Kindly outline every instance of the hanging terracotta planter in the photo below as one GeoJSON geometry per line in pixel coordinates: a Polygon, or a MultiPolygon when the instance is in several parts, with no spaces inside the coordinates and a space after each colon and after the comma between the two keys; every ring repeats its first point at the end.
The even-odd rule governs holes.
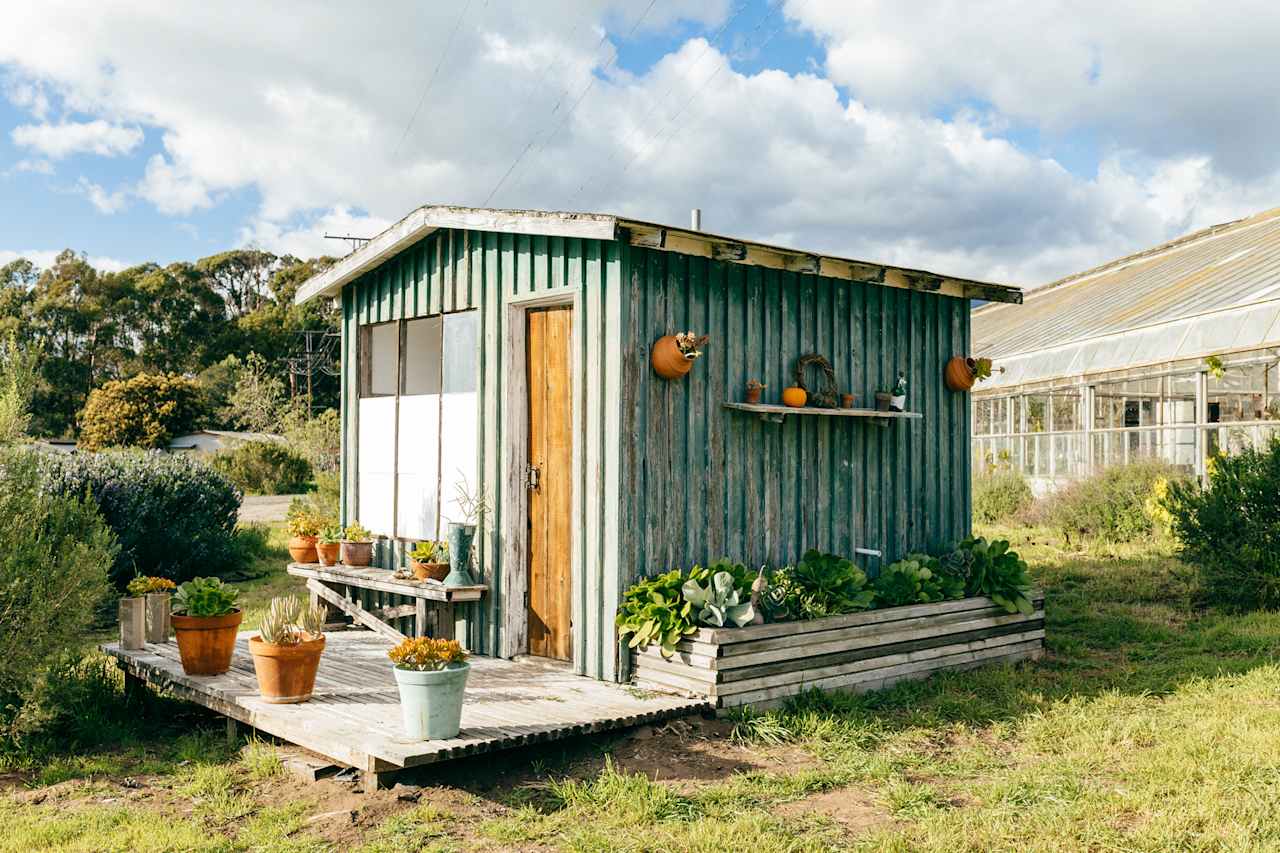
{"type": "Polygon", "coordinates": [[[675,380],[681,378],[691,370],[694,360],[701,356],[700,347],[710,339],[707,335],[699,336],[691,331],[663,336],[656,341],[651,351],[651,363],[656,373],[661,377],[668,380],[675,380]]]}
{"type": "Polygon", "coordinates": [[[955,356],[947,362],[944,372],[945,383],[952,391],[965,392],[970,391],[974,384],[976,363],[975,359],[963,356],[955,356]]]}

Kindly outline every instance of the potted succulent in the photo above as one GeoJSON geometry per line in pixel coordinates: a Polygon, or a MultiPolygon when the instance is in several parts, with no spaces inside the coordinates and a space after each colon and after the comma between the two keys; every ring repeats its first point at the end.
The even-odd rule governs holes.
{"type": "MultiPolygon", "coordinates": [[[[170,620],[171,594],[176,587],[173,581],[166,578],[140,575],[132,579],[127,586],[127,593],[134,599],[141,601],[144,613],[145,639],[147,643],[168,643],[171,624],[170,620]]],[[[125,623],[122,617],[122,630],[125,623]]]]}
{"type": "Polygon", "coordinates": [[[340,555],[340,549],[343,532],[341,527],[335,524],[331,524],[324,527],[319,531],[315,547],[319,564],[323,566],[333,566],[338,562],[340,555]]]}
{"type": "Polygon", "coordinates": [[[171,618],[184,671],[189,675],[218,675],[229,670],[239,627],[244,614],[235,605],[238,591],[217,578],[196,578],[180,585],[173,597],[171,618]]]}
{"type": "Polygon", "coordinates": [[[877,411],[888,411],[901,412],[905,410],[906,401],[907,381],[905,372],[900,372],[892,392],[876,392],[877,411]]]}
{"type": "Polygon", "coordinates": [[[443,581],[449,573],[449,550],[447,541],[426,540],[415,543],[409,555],[415,578],[419,580],[431,580],[443,581]]]}
{"type": "Polygon", "coordinates": [[[249,646],[263,700],[274,705],[306,702],[313,693],[318,666],[325,644],[323,629],[326,616],[325,608],[318,605],[305,605],[296,595],[274,598],[260,622],[258,635],[250,638],[249,646]]]}
{"type": "Polygon", "coordinates": [[[303,507],[295,505],[290,507],[286,520],[286,528],[291,537],[286,545],[294,563],[316,563],[318,558],[316,548],[317,538],[323,522],[313,513],[303,507]]]}
{"type": "Polygon", "coordinates": [[[767,386],[755,379],[749,379],[746,385],[746,402],[750,404],[755,404],[760,402],[762,392],[767,386]]]}
{"type": "Polygon", "coordinates": [[[455,737],[459,734],[465,687],[470,668],[466,660],[467,654],[456,640],[425,638],[407,638],[388,652],[401,697],[402,718],[406,737],[414,740],[447,739],[455,737]]]}
{"type": "Polygon", "coordinates": [[[984,357],[979,358],[956,356],[948,361],[944,373],[944,378],[948,387],[953,391],[962,392],[969,391],[975,383],[982,381],[990,377],[993,371],[992,360],[984,357]]]}
{"type": "Polygon", "coordinates": [[[655,372],[664,379],[672,380],[681,378],[691,370],[694,361],[702,355],[701,347],[709,341],[709,335],[698,335],[691,330],[661,337],[653,346],[651,354],[651,362],[655,372]]]}
{"type": "Polygon", "coordinates": [[[342,563],[349,566],[362,567],[369,566],[372,561],[372,534],[358,522],[354,522],[345,528],[340,543],[340,554],[342,563]]]}

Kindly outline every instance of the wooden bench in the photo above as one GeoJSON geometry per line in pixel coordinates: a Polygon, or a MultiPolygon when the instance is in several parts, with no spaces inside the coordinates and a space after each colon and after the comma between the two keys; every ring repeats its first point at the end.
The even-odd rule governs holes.
{"type": "Polygon", "coordinates": [[[305,578],[312,604],[321,603],[393,642],[398,642],[409,635],[454,639],[454,605],[480,601],[489,588],[485,585],[447,587],[439,582],[397,578],[387,569],[372,567],[325,566],[293,563],[286,569],[290,575],[305,578]]]}

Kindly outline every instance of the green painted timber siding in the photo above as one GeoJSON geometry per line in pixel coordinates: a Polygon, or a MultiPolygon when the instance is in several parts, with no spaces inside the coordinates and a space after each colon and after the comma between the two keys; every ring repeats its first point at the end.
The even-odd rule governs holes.
{"type": "MultiPolygon", "coordinates": [[[[969,350],[969,301],[935,294],[698,258],[614,242],[441,229],[343,288],[343,512],[350,521],[355,482],[357,330],[360,325],[475,308],[481,311],[478,405],[482,434],[477,461],[493,510],[477,543],[479,569],[491,595],[460,618],[458,629],[476,651],[493,654],[503,649],[502,537],[526,520],[503,517],[503,480],[509,461],[504,443],[508,305],[540,293],[565,293],[575,297],[573,655],[575,671],[602,680],[621,677],[612,619],[622,590],[639,576],[726,556],[753,565],[791,561],[811,547],[852,555],[855,547],[884,550],[884,558],[857,557],[868,573],[912,550],[938,547],[969,534],[969,396],[947,391],[941,376],[946,359],[969,350]],[[721,407],[724,401],[741,401],[749,377],[767,382],[766,399],[777,400],[799,354],[817,351],[832,360],[840,390],[855,393],[859,406],[872,407],[874,391],[891,386],[901,368],[909,378],[908,406],[924,419],[892,422],[796,415],[779,425],[721,407]],[[658,378],[649,366],[649,349],[658,336],[687,328],[712,336],[689,376],[673,383],[658,378]]],[[[378,564],[391,567],[404,558],[398,546],[379,549],[378,564]]]]}
{"type": "MultiPolygon", "coordinates": [[[[942,369],[950,356],[969,352],[969,301],[936,294],[729,263],[649,249],[631,248],[628,268],[630,321],[624,367],[624,434],[637,436],[624,447],[625,542],[629,578],[726,556],[753,566],[791,562],[811,547],[853,557],[855,546],[883,551],[883,558],[855,557],[868,574],[912,551],[939,547],[970,534],[969,396],[946,389],[942,369]],[[764,401],[778,401],[799,356],[814,351],[831,360],[840,392],[854,393],[857,407],[874,408],[874,392],[891,388],[900,369],[908,376],[908,408],[924,418],[880,423],[871,419],[792,415],[779,424],[721,406],[726,401],[742,402],[748,378],[765,382],[764,401]],[[684,379],[665,382],[649,366],[650,346],[659,336],[687,329],[711,335],[703,355],[684,379]]],[[[815,388],[819,373],[814,367],[807,383],[815,388]]]]}
{"type": "MultiPolygon", "coordinates": [[[[492,509],[483,532],[477,536],[477,562],[482,582],[491,585],[488,598],[459,617],[458,632],[476,652],[494,654],[503,648],[501,607],[506,604],[502,587],[502,536],[525,519],[503,519],[503,474],[507,466],[503,437],[506,342],[509,303],[540,294],[575,295],[574,394],[578,434],[575,438],[575,556],[573,570],[574,668],[581,674],[607,679],[614,678],[613,624],[622,573],[618,568],[617,525],[616,509],[619,491],[617,458],[621,367],[618,340],[623,245],[618,242],[440,229],[343,288],[343,334],[343,520],[354,519],[357,363],[358,326],[471,309],[481,310],[477,419],[483,430],[476,462],[492,509]]],[[[377,550],[377,564],[390,569],[405,559],[398,542],[377,550]]]]}

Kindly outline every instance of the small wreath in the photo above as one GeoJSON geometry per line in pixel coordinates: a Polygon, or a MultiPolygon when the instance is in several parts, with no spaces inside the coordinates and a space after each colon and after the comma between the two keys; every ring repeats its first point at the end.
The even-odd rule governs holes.
{"type": "Polygon", "coordinates": [[[799,387],[805,389],[808,394],[809,405],[822,408],[837,408],[837,389],[834,370],[829,361],[822,355],[815,353],[808,353],[797,359],[794,371],[794,384],[799,387]],[[822,387],[820,391],[810,392],[804,381],[804,377],[807,370],[812,365],[818,366],[822,373],[822,387]]]}

